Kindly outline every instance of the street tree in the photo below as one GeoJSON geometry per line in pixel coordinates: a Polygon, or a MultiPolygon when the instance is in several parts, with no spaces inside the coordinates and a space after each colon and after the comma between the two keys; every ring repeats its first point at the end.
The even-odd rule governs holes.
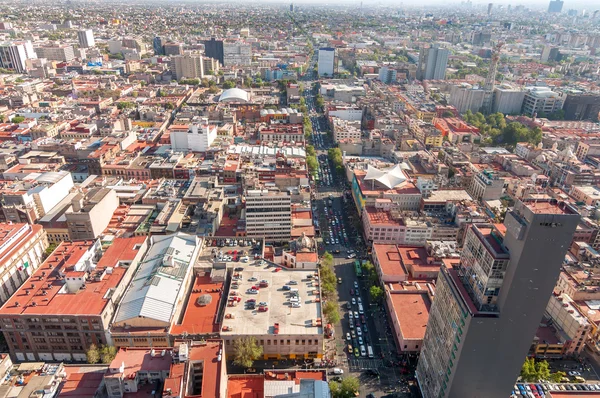
{"type": "Polygon", "coordinates": [[[259,345],[255,337],[247,336],[234,340],[233,347],[233,364],[247,368],[251,367],[255,360],[259,359],[263,352],[263,347],[259,345]]]}
{"type": "Polygon", "coordinates": [[[99,362],[100,362],[100,354],[96,344],[91,344],[86,353],[87,358],[87,362],[90,364],[95,364],[99,362]]]}
{"type": "Polygon", "coordinates": [[[382,301],[383,295],[384,294],[382,289],[378,286],[371,286],[369,293],[370,293],[370,298],[373,303],[378,303],[382,301]]]}

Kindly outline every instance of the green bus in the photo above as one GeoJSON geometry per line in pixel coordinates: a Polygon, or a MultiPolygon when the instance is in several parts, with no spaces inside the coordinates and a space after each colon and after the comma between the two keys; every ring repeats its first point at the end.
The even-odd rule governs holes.
{"type": "Polygon", "coordinates": [[[361,265],[359,260],[355,260],[354,262],[355,272],[357,277],[362,277],[362,270],[361,265]]]}

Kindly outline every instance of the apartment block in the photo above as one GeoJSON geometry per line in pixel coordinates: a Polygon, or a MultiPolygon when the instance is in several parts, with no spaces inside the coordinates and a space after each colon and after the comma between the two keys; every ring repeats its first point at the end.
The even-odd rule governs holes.
{"type": "Polygon", "coordinates": [[[471,182],[467,188],[467,192],[476,200],[491,200],[500,199],[502,196],[504,188],[504,179],[499,176],[498,174],[488,170],[484,170],[473,175],[471,182]]]}
{"type": "Polygon", "coordinates": [[[10,223],[0,223],[0,264],[2,264],[2,270],[0,274],[0,303],[5,303],[17,290],[41,265],[45,250],[48,246],[48,241],[46,233],[42,227],[36,224],[10,223]]]}
{"type": "Polygon", "coordinates": [[[146,237],[117,238],[106,251],[102,253],[100,241],[63,242],[57,248],[5,304],[0,309],[0,322],[12,359],[18,361],[86,361],[86,351],[93,343],[97,346],[112,344],[108,330],[115,308],[127,286],[146,248],[146,237]]]}
{"type": "Polygon", "coordinates": [[[57,45],[53,46],[48,46],[38,47],[34,48],[38,58],[45,58],[49,60],[67,62],[72,61],[75,57],[74,50],[71,45],[57,45]]]}
{"type": "Polygon", "coordinates": [[[592,330],[592,326],[585,316],[581,313],[578,307],[568,295],[564,294],[555,293],[551,297],[546,308],[546,312],[553,322],[553,326],[556,330],[556,336],[564,347],[562,354],[568,356],[578,355],[583,351],[588,335],[592,330]]]}

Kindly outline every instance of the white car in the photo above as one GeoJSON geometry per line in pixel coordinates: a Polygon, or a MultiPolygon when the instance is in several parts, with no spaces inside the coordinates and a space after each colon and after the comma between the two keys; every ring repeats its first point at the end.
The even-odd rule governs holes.
{"type": "Polygon", "coordinates": [[[356,332],[358,336],[362,336],[362,331],[358,326],[356,329],[356,332]]]}
{"type": "Polygon", "coordinates": [[[356,300],[353,296],[351,299],[352,305],[356,305],[356,300]]]}
{"type": "Polygon", "coordinates": [[[338,368],[333,368],[332,371],[333,374],[336,375],[342,375],[344,373],[342,369],[338,368]]]}
{"type": "Polygon", "coordinates": [[[351,340],[351,336],[350,333],[346,333],[346,340],[350,341],[351,340]]]}
{"type": "Polygon", "coordinates": [[[359,315],[357,311],[355,311],[353,312],[354,316],[355,319],[359,319],[359,315]]]}
{"type": "Polygon", "coordinates": [[[292,308],[301,308],[301,303],[297,302],[292,302],[292,308]]]}

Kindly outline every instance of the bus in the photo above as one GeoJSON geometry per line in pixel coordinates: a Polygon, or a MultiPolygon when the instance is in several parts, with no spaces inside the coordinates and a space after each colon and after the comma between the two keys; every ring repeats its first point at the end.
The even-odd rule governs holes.
{"type": "Polygon", "coordinates": [[[373,358],[374,357],[373,350],[371,345],[368,345],[367,348],[368,356],[369,358],[373,358]]]}
{"type": "Polygon", "coordinates": [[[362,277],[362,270],[359,259],[354,261],[355,272],[357,277],[362,277]]]}

